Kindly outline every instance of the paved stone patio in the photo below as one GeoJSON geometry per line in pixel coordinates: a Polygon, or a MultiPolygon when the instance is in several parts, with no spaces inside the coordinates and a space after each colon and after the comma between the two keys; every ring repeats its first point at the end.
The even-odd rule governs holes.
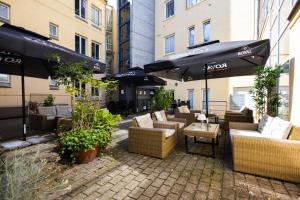
{"type": "MultiPolygon", "coordinates": [[[[59,179],[67,182],[63,189],[42,194],[40,199],[57,199],[76,200],[82,199],[86,200],[107,199],[169,199],[173,200],[178,199],[300,199],[300,185],[234,172],[232,171],[230,153],[229,148],[224,155],[224,145],[221,138],[220,145],[217,151],[217,158],[215,159],[194,155],[185,155],[183,141],[176,148],[166,159],[159,159],[127,152],[127,148],[126,125],[115,132],[113,146],[110,151],[99,157],[87,164],[78,165],[71,167],[64,167],[60,172],[56,174],[59,179]]],[[[54,157],[58,158],[58,156],[53,150],[55,143],[52,143],[51,149],[47,143],[50,154],[56,165],[60,165],[54,157]]],[[[204,145],[200,146],[193,145],[194,150],[203,151],[209,153],[210,148],[204,145]]]]}

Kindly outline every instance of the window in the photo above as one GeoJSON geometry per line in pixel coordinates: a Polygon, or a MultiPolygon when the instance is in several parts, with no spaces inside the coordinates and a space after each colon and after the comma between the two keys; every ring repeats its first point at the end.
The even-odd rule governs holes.
{"type": "Polygon", "coordinates": [[[297,1],[298,0],[292,0],[292,6],[294,6],[297,1]]]}
{"type": "Polygon", "coordinates": [[[187,8],[189,8],[195,5],[201,1],[199,0],[187,0],[187,8]]]}
{"type": "Polygon", "coordinates": [[[86,0],[75,0],[75,14],[81,18],[84,19],[86,19],[86,0]]]}
{"type": "Polygon", "coordinates": [[[92,50],[91,54],[93,58],[99,60],[100,56],[100,45],[98,43],[94,42],[92,42],[92,50]]]}
{"type": "Polygon", "coordinates": [[[190,29],[189,27],[189,33],[188,37],[189,41],[189,47],[194,46],[195,42],[195,27],[191,27],[190,29]]]}
{"type": "Polygon", "coordinates": [[[59,89],[58,84],[59,83],[55,80],[53,78],[52,80],[50,76],[49,79],[49,83],[50,89],[56,90],[59,89]]]}
{"type": "Polygon", "coordinates": [[[175,51],[175,35],[170,35],[172,36],[167,36],[165,39],[165,52],[166,54],[171,53],[175,51]]]}
{"type": "Polygon", "coordinates": [[[0,20],[2,20],[6,22],[9,22],[10,18],[10,12],[9,14],[10,10],[10,7],[7,5],[0,2],[0,20]]]}
{"type": "Polygon", "coordinates": [[[101,26],[101,10],[94,6],[93,5],[91,9],[92,25],[99,27],[101,26]]]}
{"type": "Polygon", "coordinates": [[[86,52],[86,40],[85,38],[78,35],[75,35],[75,50],[77,53],[84,54],[85,56],[86,52]]]}
{"type": "Polygon", "coordinates": [[[204,42],[206,42],[210,41],[211,37],[210,39],[211,29],[210,21],[207,21],[203,23],[203,36],[204,42]]]}
{"type": "Polygon", "coordinates": [[[52,23],[50,23],[49,28],[49,36],[52,38],[58,39],[58,26],[52,23]]]}
{"type": "Polygon", "coordinates": [[[0,88],[1,86],[6,87],[10,87],[10,76],[6,74],[0,74],[0,88]]]}
{"type": "Polygon", "coordinates": [[[166,5],[166,18],[168,18],[174,15],[174,0],[171,0],[167,2],[166,5]]]}

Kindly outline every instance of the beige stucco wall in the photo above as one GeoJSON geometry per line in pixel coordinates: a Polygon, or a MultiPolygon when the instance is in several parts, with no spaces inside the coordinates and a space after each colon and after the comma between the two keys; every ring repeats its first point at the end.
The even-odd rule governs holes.
{"type": "MultiPolygon", "coordinates": [[[[80,20],[75,15],[74,0],[0,0],[0,1],[9,5],[10,7],[10,21],[12,25],[24,27],[24,28],[38,33],[45,36],[49,37],[49,24],[50,22],[58,25],[59,35],[59,40],[50,40],[53,42],[73,50],[75,50],[75,33],[87,38],[86,44],[87,44],[86,52],[88,56],[91,56],[91,43],[94,41],[101,44],[100,55],[101,62],[105,62],[105,10],[106,0],[87,0],[87,21],[80,20]],[[97,7],[101,10],[102,27],[99,29],[92,26],[91,21],[91,6],[93,5],[97,7]]],[[[55,103],[70,103],[70,98],[61,86],[59,90],[50,90],[49,85],[49,80],[30,78],[25,78],[26,92],[26,100],[28,103],[30,94],[53,94],[55,97],[55,103]]],[[[15,106],[21,105],[21,81],[19,76],[11,76],[11,88],[0,88],[0,107],[15,106]]],[[[95,77],[100,78],[100,75],[95,77]]]]}
{"type": "MultiPolygon", "coordinates": [[[[195,26],[195,44],[203,43],[203,22],[210,19],[211,27],[211,40],[220,40],[221,42],[239,40],[249,40],[254,39],[254,26],[255,22],[254,17],[254,0],[221,0],[204,0],[190,8],[186,8],[186,1],[175,1],[175,15],[165,20],[165,0],[156,0],[155,23],[155,60],[164,59],[167,55],[164,54],[164,48],[165,37],[175,33],[175,53],[185,51],[188,45],[188,27],[195,26]]],[[[225,101],[229,102],[230,92],[232,91],[232,87],[241,87],[240,85],[250,84],[253,79],[245,77],[234,78],[235,82],[230,84],[230,78],[214,79],[208,81],[208,86],[210,89],[210,100],[215,101],[225,101]]],[[[194,109],[202,109],[202,90],[205,86],[204,81],[196,81],[183,83],[179,82],[177,86],[175,86],[176,81],[167,80],[167,89],[174,90],[175,99],[187,100],[188,89],[194,89],[194,109]]]]}
{"type": "Polygon", "coordinates": [[[299,44],[300,26],[300,10],[298,10],[290,24],[290,58],[292,59],[293,65],[293,70],[291,78],[292,91],[291,98],[291,122],[296,125],[300,127],[300,114],[299,116],[300,110],[300,95],[299,91],[300,81],[300,48],[299,44]]]}

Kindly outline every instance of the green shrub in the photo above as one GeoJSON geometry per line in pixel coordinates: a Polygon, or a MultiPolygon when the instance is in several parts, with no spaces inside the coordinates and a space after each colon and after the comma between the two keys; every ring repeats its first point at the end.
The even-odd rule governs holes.
{"type": "Polygon", "coordinates": [[[161,87],[155,91],[154,96],[152,100],[152,110],[156,111],[159,110],[165,110],[169,108],[171,106],[173,99],[171,91],[167,90],[162,87],[161,87]]]}
{"type": "Polygon", "coordinates": [[[44,101],[43,105],[47,107],[55,105],[54,104],[54,99],[55,99],[52,95],[48,95],[46,99],[44,101]]]}

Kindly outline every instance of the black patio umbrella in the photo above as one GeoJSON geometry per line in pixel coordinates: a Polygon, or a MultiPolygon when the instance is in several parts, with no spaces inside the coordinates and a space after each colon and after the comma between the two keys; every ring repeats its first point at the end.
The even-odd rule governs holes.
{"type": "Polygon", "coordinates": [[[62,62],[66,63],[69,62],[85,62],[84,67],[94,71],[94,73],[100,73],[105,71],[105,64],[92,58],[79,54],[74,51],[48,41],[48,38],[23,28],[14,26],[7,24],[3,24],[0,28],[0,73],[12,75],[17,75],[21,76],[22,92],[22,102],[23,124],[23,139],[26,140],[25,98],[25,91],[24,76],[48,79],[49,76],[53,75],[54,69],[58,62],[52,56],[59,56],[62,62]]]}
{"type": "Polygon", "coordinates": [[[118,73],[111,76],[105,77],[104,80],[117,80],[121,83],[129,84],[133,84],[137,86],[141,86],[160,85],[166,85],[166,83],[164,80],[153,75],[149,75],[145,74],[144,69],[143,69],[139,67],[133,67],[135,68],[131,68],[126,72],[122,73],[118,73]]]}
{"type": "MultiPolygon", "coordinates": [[[[207,83],[207,79],[230,77],[249,75],[254,75],[256,71],[256,67],[265,65],[270,53],[270,45],[269,40],[263,40],[255,41],[242,41],[224,42],[214,41],[195,46],[182,53],[171,56],[165,60],[159,60],[144,66],[145,72],[149,74],[170,79],[187,81],[200,80],[205,79],[206,96],[208,92],[207,83]]],[[[208,116],[208,98],[206,98],[206,113],[208,116]]]]}

